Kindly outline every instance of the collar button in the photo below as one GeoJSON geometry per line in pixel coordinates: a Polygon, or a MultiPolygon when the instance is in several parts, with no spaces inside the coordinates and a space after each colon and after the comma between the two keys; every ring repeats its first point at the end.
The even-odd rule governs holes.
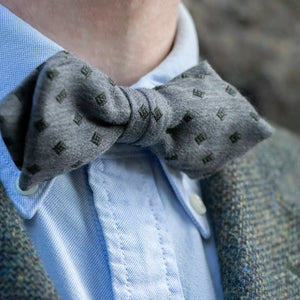
{"type": "Polygon", "coordinates": [[[16,179],[15,186],[18,193],[24,196],[31,196],[37,192],[39,185],[36,185],[27,190],[22,190],[19,185],[19,175],[16,179]]]}
{"type": "Polygon", "coordinates": [[[192,206],[199,215],[204,215],[206,212],[206,208],[202,200],[199,196],[200,195],[195,194],[191,194],[189,197],[190,202],[192,206]]]}

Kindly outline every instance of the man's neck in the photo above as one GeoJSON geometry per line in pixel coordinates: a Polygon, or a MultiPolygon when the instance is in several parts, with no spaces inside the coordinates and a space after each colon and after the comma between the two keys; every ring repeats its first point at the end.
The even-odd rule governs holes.
{"type": "Polygon", "coordinates": [[[168,0],[164,1],[156,0],[147,1],[141,0],[66,0],[62,1],[58,0],[49,1],[45,0],[2,0],[0,3],[48,37],[66,49],[79,57],[88,61],[93,65],[109,75],[120,85],[131,85],[159,64],[167,55],[171,49],[175,35],[180,0],[168,0]]]}

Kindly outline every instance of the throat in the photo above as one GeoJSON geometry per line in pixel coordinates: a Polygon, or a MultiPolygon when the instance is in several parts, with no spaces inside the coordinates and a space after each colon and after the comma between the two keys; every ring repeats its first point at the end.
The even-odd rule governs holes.
{"type": "Polygon", "coordinates": [[[1,3],[26,22],[31,25],[43,34],[73,54],[87,61],[111,77],[118,85],[130,86],[162,62],[171,50],[176,32],[178,12],[180,0],[165,1],[155,0],[148,1],[134,0],[129,1],[113,0],[80,0],[76,1],[70,0],[61,1],[57,0],[50,1],[30,0],[5,0],[1,3]]]}

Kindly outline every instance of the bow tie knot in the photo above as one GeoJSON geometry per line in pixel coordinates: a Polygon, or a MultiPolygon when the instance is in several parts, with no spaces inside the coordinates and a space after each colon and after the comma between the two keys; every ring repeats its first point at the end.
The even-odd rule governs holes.
{"type": "Polygon", "coordinates": [[[199,178],[212,174],[230,160],[241,155],[259,142],[271,135],[272,127],[260,117],[250,103],[233,87],[221,79],[208,63],[204,61],[168,82],[153,89],[140,88],[140,89],[118,86],[108,76],[72,54],[63,51],[56,54],[35,70],[12,92],[4,98],[0,106],[0,127],[3,138],[15,163],[21,170],[20,187],[25,190],[38,183],[86,164],[108,150],[116,143],[125,143],[143,147],[147,147],[170,166],[185,172],[192,178],[199,178]]]}

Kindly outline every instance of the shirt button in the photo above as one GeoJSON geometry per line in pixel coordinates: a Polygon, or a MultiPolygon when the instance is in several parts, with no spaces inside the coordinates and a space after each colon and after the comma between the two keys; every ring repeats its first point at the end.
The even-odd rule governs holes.
{"type": "Polygon", "coordinates": [[[19,186],[19,175],[16,179],[15,186],[18,193],[25,196],[31,196],[37,192],[39,186],[37,185],[34,186],[27,190],[22,190],[19,186]]]}
{"type": "Polygon", "coordinates": [[[200,195],[195,194],[191,194],[189,198],[192,206],[196,211],[198,214],[203,215],[206,213],[206,208],[203,202],[199,196],[200,195]]]}

